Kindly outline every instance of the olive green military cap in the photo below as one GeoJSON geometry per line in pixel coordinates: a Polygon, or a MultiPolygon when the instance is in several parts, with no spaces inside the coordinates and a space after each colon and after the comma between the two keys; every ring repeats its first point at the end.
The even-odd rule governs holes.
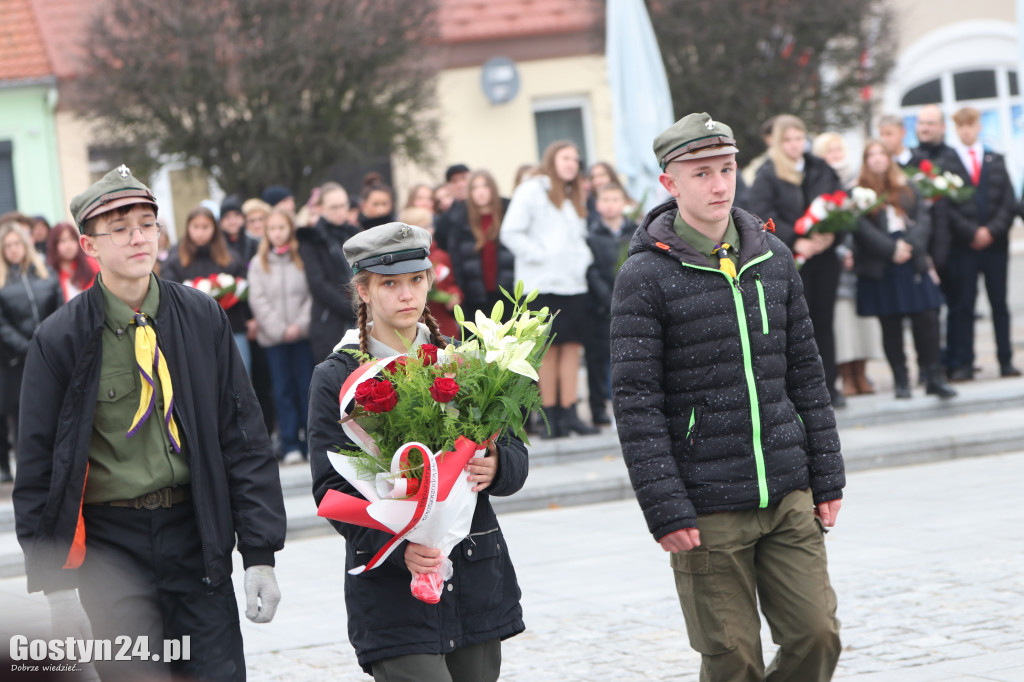
{"type": "Polygon", "coordinates": [[[348,239],[343,246],[345,256],[354,273],[365,269],[379,274],[390,275],[402,274],[426,270],[431,267],[429,256],[432,237],[428,231],[418,227],[399,222],[392,222],[366,230],[348,239]]]}
{"type": "Polygon", "coordinates": [[[682,118],[657,136],[653,143],[653,150],[663,171],[671,161],[679,160],[683,161],[736,153],[738,152],[731,128],[723,123],[716,121],[707,113],[692,113],[682,118]]]}
{"type": "Polygon", "coordinates": [[[83,192],[75,196],[70,203],[70,210],[80,231],[88,219],[121,207],[142,203],[153,205],[154,211],[158,208],[155,197],[149,188],[132,175],[130,169],[123,164],[110,172],[83,192]]]}

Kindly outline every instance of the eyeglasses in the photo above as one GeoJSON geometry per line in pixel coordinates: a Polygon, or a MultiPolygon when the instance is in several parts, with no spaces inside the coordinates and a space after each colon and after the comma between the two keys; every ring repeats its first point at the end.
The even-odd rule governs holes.
{"type": "Polygon", "coordinates": [[[147,242],[153,242],[158,238],[161,232],[161,225],[155,223],[147,223],[141,226],[132,228],[125,226],[116,227],[107,233],[94,233],[92,237],[109,236],[112,243],[116,246],[126,246],[130,244],[133,238],[135,231],[138,231],[142,237],[147,242]]]}

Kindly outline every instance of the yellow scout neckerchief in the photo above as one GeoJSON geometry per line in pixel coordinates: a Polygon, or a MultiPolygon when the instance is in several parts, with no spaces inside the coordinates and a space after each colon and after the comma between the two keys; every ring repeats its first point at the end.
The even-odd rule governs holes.
{"type": "Polygon", "coordinates": [[[142,380],[140,404],[126,437],[131,438],[151,415],[155,406],[154,382],[150,373],[155,368],[160,381],[164,405],[164,421],[171,445],[175,452],[180,452],[180,441],[177,428],[172,415],[173,403],[173,391],[171,379],[166,361],[158,346],[155,331],[144,313],[136,312],[132,320],[138,327],[135,337],[135,356],[142,380]]]}

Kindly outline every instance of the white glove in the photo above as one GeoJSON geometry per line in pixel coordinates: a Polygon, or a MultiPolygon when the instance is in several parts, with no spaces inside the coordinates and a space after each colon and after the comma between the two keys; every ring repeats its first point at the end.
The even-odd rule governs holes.
{"type": "Polygon", "coordinates": [[[275,614],[281,595],[272,567],[267,565],[254,565],[245,570],[244,583],[244,589],[246,597],[246,618],[255,623],[267,623],[271,621],[275,614]]]}
{"type": "Polygon", "coordinates": [[[86,640],[93,639],[91,624],[75,589],[62,589],[46,594],[50,610],[51,628],[51,637],[55,639],[63,639],[69,637],[86,640]]]}

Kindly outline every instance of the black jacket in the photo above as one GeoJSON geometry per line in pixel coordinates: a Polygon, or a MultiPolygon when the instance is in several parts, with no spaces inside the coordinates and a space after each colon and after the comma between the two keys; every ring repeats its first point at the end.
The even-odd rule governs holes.
{"type": "MultiPolygon", "coordinates": [[[[160,302],[154,326],[160,349],[166,356],[175,394],[175,414],[188,457],[192,503],[203,548],[204,582],[214,586],[229,579],[236,540],[245,565],[274,565],[274,552],[284,547],[285,515],[277,462],[273,455],[261,413],[223,311],[212,298],[196,290],[158,279],[160,302]]],[[[32,341],[26,361],[18,450],[18,474],[13,495],[18,539],[25,554],[29,591],[76,588],[76,570],[63,568],[78,528],[102,361],[102,334],[105,317],[102,291],[96,285],[69,302],[44,322],[32,341]]]]}
{"type": "Polygon", "coordinates": [[[300,254],[313,300],[312,305],[310,331],[310,341],[315,360],[319,362],[328,356],[347,330],[355,325],[355,315],[348,289],[352,273],[342,248],[345,241],[361,231],[352,224],[336,225],[321,217],[314,227],[296,230],[300,254]]]}
{"type": "MultiPolygon", "coordinates": [[[[822,159],[810,154],[805,154],[804,178],[802,184],[798,186],[779,178],[770,159],[761,166],[746,196],[744,208],[764,220],[772,219],[775,226],[775,235],[791,249],[797,237],[794,231],[794,223],[803,215],[815,197],[842,189],[841,184],[834,170],[822,159]]],[[[834,246],[814,258],[825,257],[835,260],[834,246]]]]}
{"type": "MultiPolygon", "coordinates": [[[[854,266],[857,276],[878,280],[882,279],[887,268],[893,263],[892,258],[897,240],[889,231],[887,213],[884,206],[874,214],[866,214],[858,219],[857,229],[854,235],[854,266]]],[[[926,273],[931,265],[928,248],[931,238],[931,213],[915,192],[909,195],[901,195],[900,204],[908,219],[904,234],[901,238],[913,246],[912,261],[915,271],[920,274],[926,273]]]]}
{"type": "Polygon", "coordinates": [[[810,487],[815,503],[841,498],[845,479],[839,439],[799,275],[789,250],[752,215],[735,207],[731,211],[740,235],[738,280],[733,282],[675,234],[672,224],[678,210],[671,200],[652,210],[634,235],[629,257],[619,272],[614,289],[611,330],[613,401],[618,434],[633,487],[654,539],[697,524],[697,516],[720,511],[750,510],[777,503],[789,492],[810,487]]]}
{"type": "Polygon", "coordinates": [[[63,299],[60,290],[58,277],[53,271],[49,271],[49,278],[41,279],[32,268],[27,274],[22,272],[19,266],[9,266],[7,280],[0,290],[0,348],[4,365],[18,365],[22,364],[28,351],[32,335],[42,322],[61,305],[63,299]]]}
{"type": "MultiPolygon", "coordinates": [[[[471,312],[474,309],[482,309],[489,299],[483,280],[481,255],[474,249],[476,240],[470,229],[465,201],[456,201],[447,212],[438,218],[438,242],[448,253],[451,258],[456,281],[463,293],[463,308],[471,312]]],[[[495,242],[497,246],[497,284],[510,292],[514,291],[515,281],[515,256],[499,241],[495,242]]],[[[508,212],[509,199],[502,198],[502,215],[508,212]]]]}
{"type": "Polygon", "coordinates": [[[237,259],[243,263],[248,264],[256,254],[259,246],[260,240],[250,236],[242,229],[234,242],[226,233],[224,236],[226,243],[235,255],[237,259]]]}
{"type": "Polygon", "coordinates": [[[613,287],[620,263],[627,252],[636,224],[627,220],[623,223],[620,233],[616,235],[604,224],[599,216],[592,216],[588,221],[588,235],[587,240],[594,258],[587,274],[588,294],[595,313],[604,316],[606,325],[611,305],[613,287]]]}
{"type": "MultiPolygon", "coordinates": [[[[943,230],[948,229],[950,249],[968,249],[979,226],[984,225],[989,228],[994,239],[991,249],[1007,250],[1009,245],[1009,232],[1015,216],[1016,202],[1013,188],[1003,156],[985,149],[982,165],[980,183],[974,195],[968,200],[958,203],[945,200],[936,204],[936,221],[943,230]],[[982,222],[981,205],[987,209],[987,220],[982,222]]],[[[971,185],[970,174],[954,149],[947,147],[945,152],[936,161],[944,171],[950,171],[959,175],[967,186],[971,185]]]]}
{"type": "MultiPolygon", "coordinates": [[[[172,249],[167,259],[160,265],[159,276],[168,281],[179,283],[214,274],[225,273],[237,278],[247,278],[248,262],[241,260],[234,249],[229,246],[228,249],[231,259],[227,265],[218,265],[211,257],[209,246],[198,248],[190,264],[186,267],[182,265],[177,247],[172,249]]],[[[247,332],[246,321],[253,317],[247,302],[243,301],[235,304],[226,311],[233,333],[243,333],[247,332]]]]}
{"type": "MultiPolygon", "coordinates": [[[[364,563],[392,537],[382,531],[336,522],[330,522],[346,539],[345,584],[349,637],[361,666],[369,673],[373,661],[408,654],[446,654],[457,648],[513,636],[524,630],[519,588],[506,543],[489,500],[490,495],[506,496],[517,492],[525,482],[529,468],[525,446],[517,439],[501,438],[498,443],[499,467],[492,484],[479,494],[469,536],[454,548],[450,555],[455,571],[438,605],[430,605],[413,598],[410,592],[411,575],[404,562],[404,545],[400,545],[381,565],[356,577],[346,571],[364,563]]],[[[308,438],[314,497],[318,505],[330,488],[359,497],[359,493],[333,468],[326,453],[339,447],[357,449],[339,426],[339,392],[347,376],[359,366],[357,360],[346,352],[334,353],[314,369],[310,391],[308,438]]]]}

